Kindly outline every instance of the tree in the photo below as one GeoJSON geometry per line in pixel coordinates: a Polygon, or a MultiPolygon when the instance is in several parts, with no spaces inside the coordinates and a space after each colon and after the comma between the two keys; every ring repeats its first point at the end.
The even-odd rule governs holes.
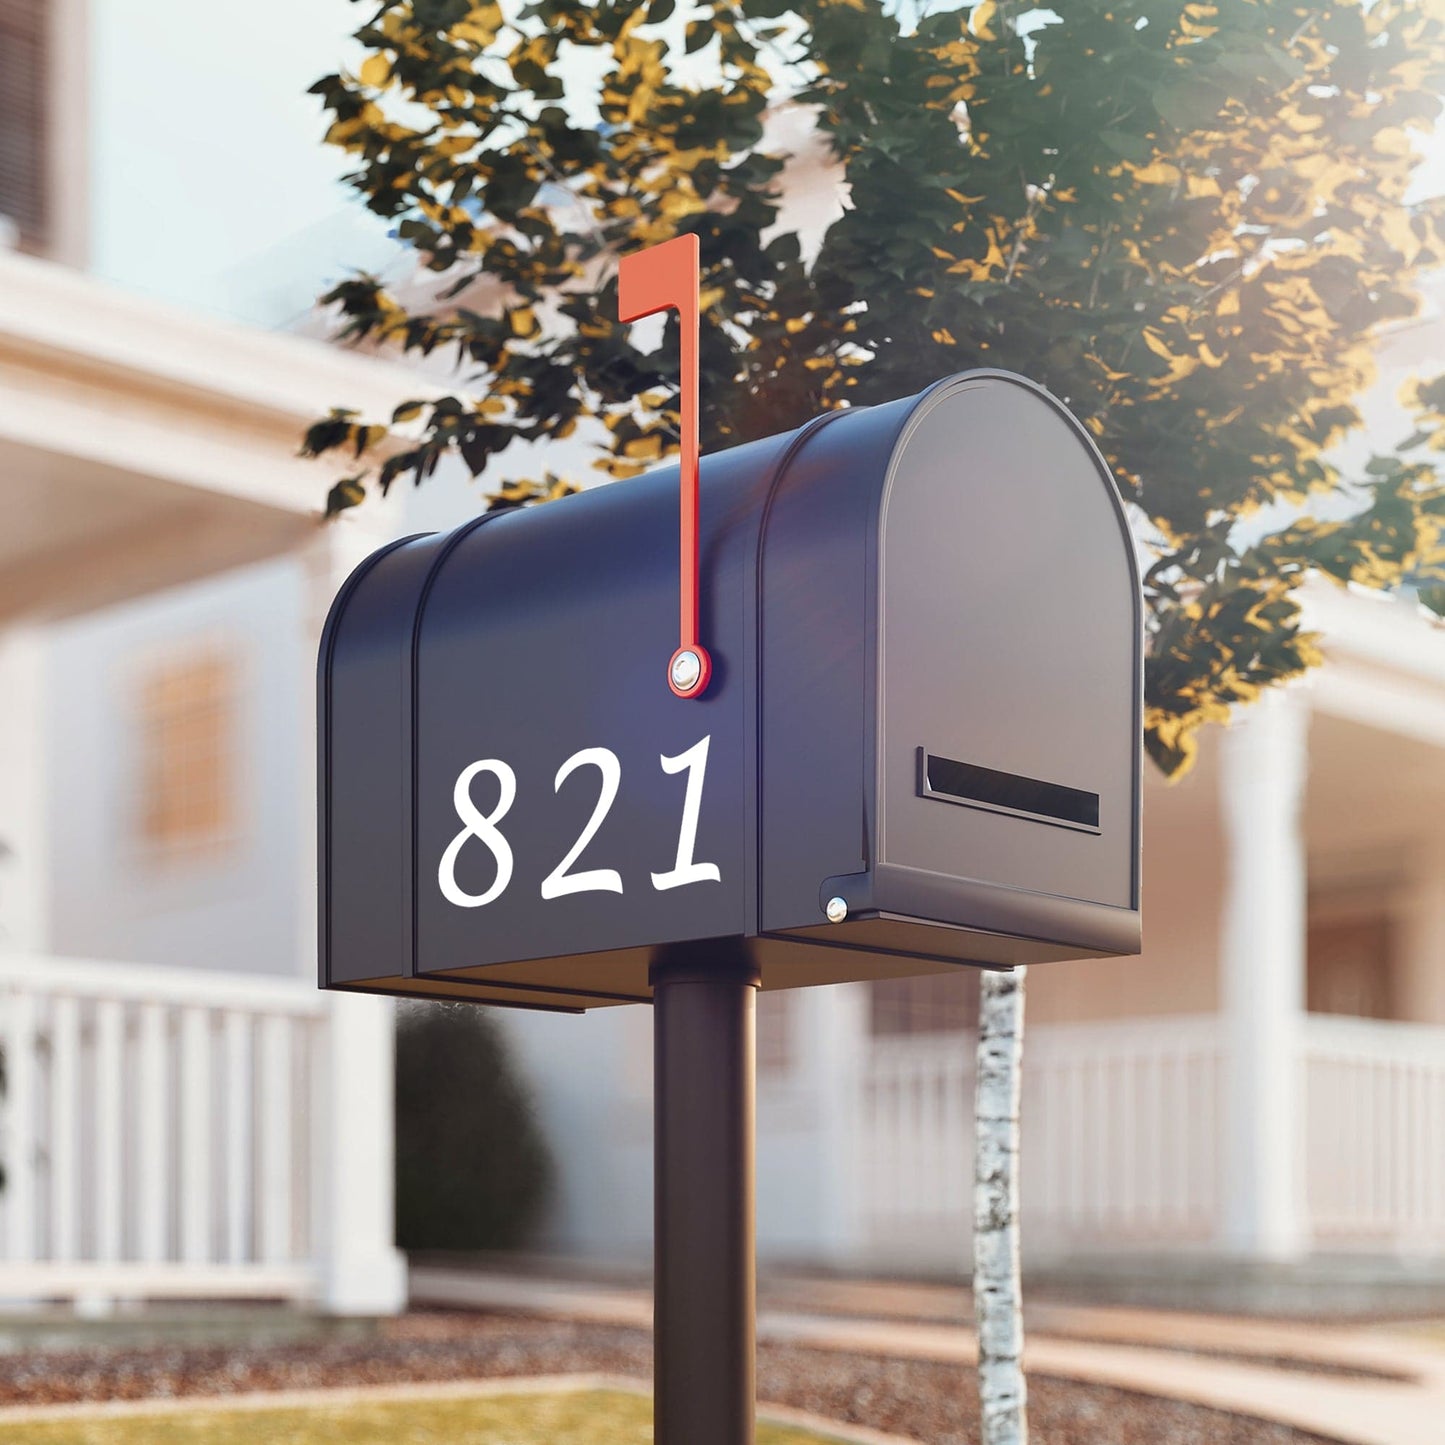
{"type": "MultiPolygon", "coordinates": [[[[406,473],[421,481],[451,451],[479,475],[516,440],[564,437],[590,417],[607,440],[597,465],[614,478],[632,475],[674,449],[676,347],[641,352],[616,317],[614,255],[688,229],[699,234],[703,257],[702,424],[705,449],[793,427],[820,409],[892,398],[972,364],[1008,366],[1043,382],[1084,420],[1114,469],[1148,552],[1147,747],[1167,774],[1189,766],[1199,726],[1319,660],[1294,596],[1309,570],[1371,586],[1440,581],[1445,494],[1419,447],[1441,443],[1445,386],[1424,388],[1417,436],[1348,484],[1357,506],[1345,517],[1296,517],[1258,535],[1237,525],[1261,507],[1347,487],[1326,453],[1355,426],[1379,328],[1414,313],[1420,272],[1445,260],[1440,201],[1406,202],[1418,136],[1434,122],[1445,83],[1445,37],[1436,0],[1239,0],[1227,6],[1169,0],[1069,4],[1056,13],[980,0],[965,11],[857,0],[654,0],[648,7],[547,0],[524,6],[451,0],[372,0],[358,75],[329,75],[314,86],[332,117],[327,139],[355,158],[350,184],[439,277],[438,293],[411,310],[368,275],[332,289],[345,336],[425,353],[448,348],[469,375],[466,393],[401,409],[421,433],[374,471],[383,491],[406,473]],[[777,224],[780,157],[765,145],[764,112],[783,97],[811,109],[852,197],[812,258],[777,224]],[[468,305],[479,281],[504,288],[498,315],[468,305]],[[564,81],[590,67],[601,75],[592,94],[564,81]]],[[[370,451],[387,423],[339,411],[309,430],[307,449],[370,451]]],[[[492,499],[504,507],[562,493],[573,479],[510,476],[492,499]]],[[[369,477],[362,471],[332,488],[332,511],[360,502],[369,477]]]]}
{"type": "MultiPolygon", "coordinates": [[[[337,512],[409,474],[420,483],[450,451],[481,475],[517,440],[562,437],[587,422],[604,440],[597,463],[612,478],[629,477],[675,449],[676,346],[644,352],[616,319],[615,255],[692,230],[703,259],[702,438],[705,449],[791,428],[822,409],[894,398],[970,365],[1006,366],[1044,383],[1084,421],[1115,471],[1147,557],[1146,747],[1166,775],[1190,766],[1201,726],[1320,660],[1295,596],[1310,571],[1379,589],[1412,580],[1445,613],[1445,491],[1428,454],[1445,448],[1445,382],[1420,385],[1416,434],[1348,480],[1329,453],[1356,426],[1379,330],[1417,310],[1420,273],[1445,261],[1442,202],[1407,200],[1419,137],[1436,121],[1445,80],[1445,18],[1438,0],[1078,0],[1051,10],[987,0],[935,10],[923,0],[654,0],[649,4],[371,0],[358,74],[325,76],[315,87],[332,119],[327,138],[354,158],[351,185],[437,276],[434,294],[411,308],[369,275],[332,289],[345,337],[422,354],[451,350],[468,377],[463,393],[399,409],[417,435],[374,468],[338,480],[327,507],[337,512]],[[767,143],[766,112],[783,101],[807,108],[834,155],[851,201],[812,254],[778,220],[782,157],[767,143]],[[505,298],[489,315],[473,304],[486,285],[505,298]],[[1324,515],[1308,514],[1310,497],[1333,493],[1324,515]]],[[[370,455],[388,423],[340,410],[310,428],[306,449],[370,455]]],[[[571,489],[572,478],[507,476],[491,505],[517,506],[571,489]]]]}
{"type": "Polygon", "coordinates": [[[981,979],[975,1103],[973,1289],[978,1351],[978,1378],[980,1417],[985,1445],[1022,1445],[1026,1438],[1026,1388],[1021,1363],[1023,1337],[1018,1219],[1019,1203],[1019,1137],[1025,976],[1026,967],[1005,971],[985,971],[981,979]]]}

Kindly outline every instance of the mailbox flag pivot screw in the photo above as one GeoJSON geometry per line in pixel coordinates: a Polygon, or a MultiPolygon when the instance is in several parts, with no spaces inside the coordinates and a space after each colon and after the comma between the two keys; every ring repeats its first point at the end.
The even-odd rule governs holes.
{"type": "Polygon", "coordinates": [[[826,915],[829,921],[836,924],[844,921],[848,914],[848,904],[842,897],[836,896],[829,900],[826,906],[826,915]]]}
{"type": "Polygon", "coordinates": [[[682,648],[675,653],[670,664],[670,678],[675,692],[685,697],[698,689],[703,676],[703,664],[698,652],[689,648],[682,648]]]}

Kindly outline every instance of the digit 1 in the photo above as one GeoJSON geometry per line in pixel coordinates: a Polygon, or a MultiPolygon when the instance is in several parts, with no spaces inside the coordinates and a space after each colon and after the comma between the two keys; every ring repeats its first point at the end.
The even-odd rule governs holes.
{"type": "Polygon", "coordinates": [[[664,772],[671,774],[686,771],[688,775],[675,866],[669,871],[650,874],[654,888],[663,891],[700,881],[721,881],[720,868],[714,863],[701,863],[694,860],[702,794],[710,739],[709,735],[677,757],[661,756],[660,762],[664,772]]]}
{"type": "Polygon", "coordinates": [[[680,491],[680,644],[667,664],[668,687],[680,698],[699,697],[705,690],[711,677],[711,660],[699,637],[700,586],[699,577],[699,301],[700,265],[698,236],[689,233],[620,259],[618,277],[619,320],[629,323],[671,308],[678,313],[681,351],[680,366],[681,436],[680,491]]]}

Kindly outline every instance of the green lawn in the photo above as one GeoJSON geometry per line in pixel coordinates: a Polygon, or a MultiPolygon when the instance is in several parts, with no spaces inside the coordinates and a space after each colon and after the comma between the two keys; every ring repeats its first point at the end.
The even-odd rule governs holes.
{"type": "MultiPolygon", "coordinates": [[[[83,1419],[12,1425],[4,1429],[5,1445],[651,1445],[651,1400],[626,1393],[597,1391],[566,1394],[497,1396],[458,1400],[371,1403],[348,1406],[266,1410],[205,1410],[111,1419],[83,1419]]],[[[758,1428],[758,1445],[819,1445],[827,1438],[792,1428],[763,1424],[758,1428]]]]}

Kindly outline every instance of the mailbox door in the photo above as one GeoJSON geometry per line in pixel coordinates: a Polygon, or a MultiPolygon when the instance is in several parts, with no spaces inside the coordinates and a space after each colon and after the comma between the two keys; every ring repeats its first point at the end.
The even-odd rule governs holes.
{"type": "MultiPolygon", "coordinates": [[[[941,389],[912,418],[891,467],[882,503],[878,566],[877,858],[880,868],[915,875],[947,871],[969,882],[979,922],[1091,948],[1137,949],[1141,630],[1139,585],[1133,544],[1111,477],[1080,425],[1048,394],[1015,378],[987,375],[961,379],[941,389]]],[[[931,880],[914,876],[910,884],[923,905],[931,880]]]]}
{"type": "Polygon", "coordinates": [[[1141,618],[1137,568],[1125,516],[1108,470],[1081,426],[1043,390],[1005,373],[973,373],[941,383],[918,398],[840,417],[801,450],[777,487],[764,539],[764,730],[763,929],[853,948],[995,964],[1138,950],[1138,894],[1141,618]],[[841,927],[822,922],[830,895],[844,899],[849,915],[841,927]]]}

